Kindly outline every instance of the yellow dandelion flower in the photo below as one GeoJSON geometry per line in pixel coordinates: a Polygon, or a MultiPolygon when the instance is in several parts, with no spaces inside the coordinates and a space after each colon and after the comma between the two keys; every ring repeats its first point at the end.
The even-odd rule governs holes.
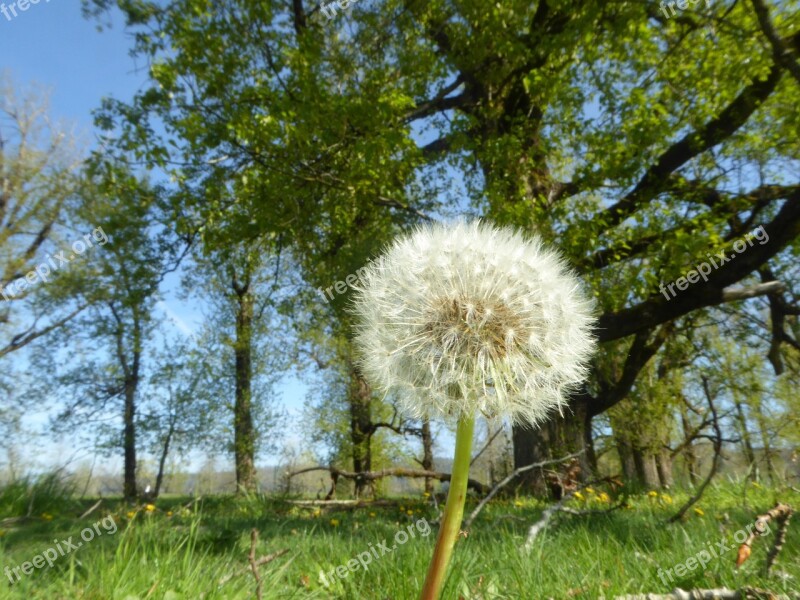
{"type": "Polygon", "coordinates": [[[337,519],[332,519],[331,518],[330,523],[333,527],[338,527],[340,523],[341,522],[337,519]]]}
{"type": "Polygon", "coordinates": [[[694,512],[699,516],[704,516],[704,511],[700,508],[698,507],[694,507],[694,512]]]}
{"type": "Polygon", "coordinates": [[[658,492],[653,490],[650,490],[647,495],[652,498],[654,498],[658,497],[658,492]]]}
{"type": "Polygon", "coordinates": [[[663,502],[667,504],[672,504],[673,501],[671,497],[667,494],[662,494],[662,496],[661,497],[663,502]]]}
{"type": "Polygon", "coordinates": [[[574,494],[574,497],[579,500],[584,500],[584,497],[581,493],[576,491],[574,494]]]}
{"type": "Polygon", "coordinates": [[[423,497],[427,498],[430,497],[430,493],[428,492],[424,492],[423,495],[423,497]]]}
{"type": "Polygon", "coordinates": [[[590,495],[595,493],[595,491],[593,488],[589,487],[585,488],[585,490],[590,495]]]}
{"type": "Polygon", "coordinates": [[[610,502],[610,498],[608,494],[605,492],[601,492],[597,497],[599,501],[603,503],[606,503],[610,502]]]}
{"type": "Polygon", "coordinates": [[[414,513],[413,510],[409,509],[408,511],[407,509],[407,513],[409,516],[413,516],[414,513]]]}
{"type": "Polygon", "coordinates": [[[370,512],[369,515],[370,517],[374,518],[376,515],[376,513],[374,512],[370,512]]]}
{"type": "Polygon", "coordinates": [[[312,514],[313,517],[317,517],[320,516],[321,512],[321,510],[319,509],[315,509],[312,514]]]}
{"type": "Polygon", "coordinates": [[[129,511],[126,515],[128,519],[132,519],[135,517],[136,513],[133,511],[129,511]]]}
{"type": "Polygon", "coordinates": [[[167,517],[171,517],[173,515],[172,511],[167,511],[166,515],[167,517]]]}
{"type": "Polygon", "coordinates": [[[156,509],[155,505],[151,504],[147,504],[144,509],[148,512],[152,512],[156,510],[156,509]]]}
{"type": "Polygon", "coordinates": [[[522,501],[518,500],[517,499],[514,503],[514,506],[518,507],[522,507],[524,505],[522,501]]]}

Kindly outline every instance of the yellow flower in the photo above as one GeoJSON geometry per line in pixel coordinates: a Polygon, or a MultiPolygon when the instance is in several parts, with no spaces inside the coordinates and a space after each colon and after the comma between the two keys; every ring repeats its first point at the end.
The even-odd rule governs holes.
{"type": "Polygon", "coordinates": [[[407,509],[407,513],[409,516],[413,516],[414,513],[413,510],[409,509],[408,511],[407,509]]]}
{"type": "Polygon", "coordinates": [[[524,505],[522,501],[518,500],[517,499],[514,503],[514,506],[518,507],[522,507],[524,505]]]}
{"type": "Polygon", "coordinates": [[[337,519],[332,519],[331,518],[330,523],[333,527],[338,527],[340,523],[341,522],[337,519]]]}
{"type": "Polygon", "coordinates": [[[127,516],[128,519],[132,519],[135,517],[136,513],[132,511],[129,511],[126,516],[127,516]]]}
{"type": "Polygon", "coordinates": [[[428,492],[424,492],[423,495],[423,497],[427,498],[430,497],[430,493],[428,492]]]}
{"type": "Polygon", "coordinates": [[[370,511],[369,516],[374,518],[376,515],[376,513],[375,512],[371,512],[370,511]]]}
{"type": "Polygon", "coordinates": [[[610,498],[608,494],[605,492],[601,492],[598,496],[598,500],[601,502],[606,503],[610,502],[610,498]]]}
{"type": "Polygon", "coordinates": [[[658,492],[653,490],[650,490],[647,495],[652,498],[654,498],[658,497],[658,492]]]}
{"type": "Polygon", "coordinates": [[[322,511],[318,508],[319,509],[315,509],[312,514],[313,517],[317,517],[320,516],[321,512],[322,511]]]}
{"type": "Polygon", "coordinates": [[[579,500],[584,500],[584,497],[581,493],[576,491],[574,494],[574,497],[579,500]]]}
{"type": "Polygon", "coordinates": [[[173,515],[172,511],[167,511],[166,515],[167,517],[171,517],[173,515]]]}
{"type": "Polygon", "coordinates": [[[662,494],[662,496],[661,497],[663,502],[667,504],[672,504],[673,501],[671,497],[667,494],[662,494]]]}
{"type": "Polygon", "coordinates": [[[585,488],[585,490],[590,495],[595,493],[595,491],[593,488],[589,487],[585,488]]]}
{"type": "Polygon", "coordinates": [[[699,516],[704,516],[704,512],[701,508],[697,507],[694,507],[694,512],[699,516]]]}
{"type": "Polygon", "coordinates": [[[147,504],[144,509],[148,512],[152,512],[156,510],[156,509],[155,505],[151,504],[147,504]]]}
{"type": "Polygon", "coordinates": [[[401,505],[399,508],[399,509],[402,513],[405,509],[405,507],[401,505]]]}
{"type": "Polygon", "coordinates": [[[53,516],[46,512],[41,514],[42,518],[47,521],[51,521],[53,518],[53,516]]]}

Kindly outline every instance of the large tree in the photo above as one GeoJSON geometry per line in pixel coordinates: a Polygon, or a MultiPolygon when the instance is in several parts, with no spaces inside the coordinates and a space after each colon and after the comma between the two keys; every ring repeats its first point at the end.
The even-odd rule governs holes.
{"type": "MultiPolygon", "coordinates": [[[[104,122],[121,124],[121,148],[136,148],[154,164],[179,161],[182,180],[234,186],[249,218],[261,229],[289,228],[312,283],[323,280],[314,273],[348,273],[397,227],[424,218],[436,197],[452,212],[468,211],[539,233],[562,249],[598,299],[598,337],[605,345],[588,387],[573,397],[568,412],[535,431],[517,427],[513,435],[517,467],[569,450],[588,448],[582,459],[584,474],[592,472],[591,421],[626,397],[640,372],[693,311],[767,295],[772,305],[773,355],[796,340],[788,325],[798,312],[789,282],[771,276],[797,252],[800,221],[798,74],[799,37],[796,1],[767,6],[761,1],[700,5],[672,15],[646,3],[575,0],[489,3],[472,0],[391,0],[379,5],[358,5],[324,25],[316,19],[316,7],[305,3],[183,0],[164,9],[151,2],[118,3],[139,33],[137,51],[151,60],[152,85],[129,103],[107,104],[104,122]],[[455,182],[467,192],[469,204],[440,192],[455,182]],[[764,237],[740,250],[743,237],[760,227],[764,237]],[[604,369],[606,352],[618,354],[619,369],[604,369]],[[155,135],[152,121],[166,122],[167,136],[155,135]],[[693,266],[714,264],[700,277],[693,266]]],[[[222,221],[226,208],[212,199],[213,214],[222,221]]],[[[542,487],[537,473],[531,472],[531,485],[542,487]]],[[[108,7],[111,0],[94,0],[93,6],[108,7]]]]}

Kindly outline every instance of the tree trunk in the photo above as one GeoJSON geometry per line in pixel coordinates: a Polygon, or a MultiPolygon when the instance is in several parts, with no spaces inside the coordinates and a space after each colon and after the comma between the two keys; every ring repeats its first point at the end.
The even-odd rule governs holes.
{"type": "Polygon", "coordinates": [[[699,478],[697,471],[697,457],[693,443],[689,438],[691,435],[691,429],[685,404],[681,404],[681,420],[685,444],[683,454],[690,483],[693,486],[697,485],[699,478]]]}
{"type": "MultiPolygon", "coordinates": [[[[423,449],[423,457],[421,463],[422,468],[427,471],[433,471],[433,439],[430,425],[430,421],[426,419],[422,423],[421,433],[423,449]]],[[[433,493],[433,480],[430,478],[425,478],[424,488],[426,493],[433,493]]]]}
{"type": "Polygon", "coordinates": [[[166,461],[168,454],[172,436],[174,435],[175,427],[175,422],[171,420],[169,427],[163,446],[161,455],[159,461],[159,466],[157,474],[153,496],[155,499],[159,496],[163,480],[166,461]]]}
{"type": "MultiPolygon", "coordinates": [[[[586,401],[581,397],[572,399],[568,408],[560,415],[555,415],[536,430],[518,425],[513,426],[512,434],[514,449],[514,467],[518,468],[538,462],[559,458],[571,453],[584,451],[578,458],[581,467],[580,478],[584,482],[592,478],[594,469],[591,447],[591,419],[586,401]]],[[[549,494],[557,497],[561,494],[558,486],[547,483],[544,469],[533,469],[522,474],[519,479],[518,488],[543,498],[549,494]]]]}
{"type": "Polygon", "coordinates": [[[776,484],[776,475],[774,466],[770,439],[764,415],[761,409],[760,403],[755,406],[755,411],[761,437],[763,447],[765,464],[766,464],[768,478],[771,484],[776,484]]]}
{"type": "Polygon", "coordinates": [[[624,479],[625,482],[634,483],[638,481],[638,476],[631,446],[628,441],[618,436],[614,436],[617,437],[616,444],[617,451],[619,455],[621,465],[624,479]]]}
{"type": "Polygon", "coordinates": [[[129,378],[125,381],[124,400],[124,474],[123,495],[126,500],[132,500],[136,498],[137,494],[136,467],[137,465],[136,448],[135,411],[135,399],[136,383],[129,378]]]}
{"type": "Polygon", "coordinates": [[[745,458],[750,469],[750,473],[749,477],[754,481],[758,479],[757,462],[746,420],[741,402],[737,399],[735,403],[737,422],[742,441],[742,447],[745,458]]]}
{"type": "Polygon", "coordinates": [[[669,449],[662,449],[656,456],[656,465],[661,486],[667,488],[671,488],[673,485],[672,460],[669,449]]]}
{"type": "Polygon", "coordinates": [[[252,342],[253,316],[253,300],[248,277],[240,286],[234,277],[233,287],[238,297],[236,320],[235,366],[234,444],[235,464],[237,494],[256,490],[255,453],[255,434],[252,413],[252,342]]]}
{"type": "MultiPolygon", "coordinates": [[[[371,434],[373,429],[371,418],[371,391],[369,385],[356,367],[351,367],[350,401],[352,457],[353,461],[353,472],[358,473],[363,473],[371,470],[371,434]]],[[[354,495],[359,498],[365,490],[368,484],[366,480],[356,477],[354,495]]]]}
{"type": "Polygon", "coordinates": [[[636,468],[638,483],[646,489],[651,490],[660,488],[660,483],[654,454],[649,450],[642,448],[633,448],[633,457],[636,468]]]}

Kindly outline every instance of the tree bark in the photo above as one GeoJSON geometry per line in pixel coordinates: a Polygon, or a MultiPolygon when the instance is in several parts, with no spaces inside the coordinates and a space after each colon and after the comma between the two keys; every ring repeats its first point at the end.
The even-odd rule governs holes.
{"type": "Polygon", "coordinates": [[[750,470],[749,478],[754,481],[758,479],[758,467],[756,458],[751,439],[750,433],[747,426],[747,422],[741,402],[737,399],[735,402],[736,414],[736,418],[742,441],[742,449],[750,470]]]}
{"type": "Polygon", "coordinates": [[[236,315],[235,366],[234,445],[237,494],[256,490],[255,453],[255,434],[252,413],[252,335],[254,315],[253,311],[254,303],[248,275],[240,285],[234,275],[233,288],[237,297],[236,315]]]}
{"type": "Polygon", "coordinates": [[[642,448],[633,448],[633,457],[636,468],[638,483],[647,490],[660,489],[660,483],[654,454],[646,449],[642,448]]]}
{"type": "MultiPolygon", "coordinates": [[[[425,471],[433,471],[433,439],[429,420],[425,419],[422,423],[421,433],[423,449],[423,457],[421,463],[421,465],[425,471]]],[[[433,493],[433,481],[430,477],[425,478],[424,487],[426,493],[433,493]]]]}
{"type": "MultiPolygon", "coordinates": [[[[351,418],[350,427],[352,449],[353,471],[358,474],[371,471],[371,434],[373,430],[371,416],[371,391],[369,385],[363,377],[357,367],[353,366],[351,370],[350,403],[350,414],[351,418]]],[[[368,480],[357,476],[355,480],[355,494],[356,498],[360,497],[369,484],[368,480]]]]}
{"type": "MultiPolygon", "coordinates": [[[[591,437],[591,416],[584,396],[573,397],[568,408],[560,415],[554,416],[539,428],[534,430],[516,424],[512,431],[514,450],[514,469],[519,468],[535,463],[553,459],[573,453],[583,451],[579,458],[580,468],[580,479],[585,482],[593,477],[594,471],[591,437]]],[[[547,483],[544,471],[539,468],[523,473],[520,477],[518,487],[539,497],[547,497],[548,493],[555,497],[560,497],[561,490],[557,486],[547,483]]]]}
{"type": "Polygon", "coordinates": [[[159,466],[156,479],[153,497],[157,498],[159,496],[163,480],[166,462],[171,442],[172,437],[175,431],[175,424],[174,420],[171,420],[164,442],[161,455],[159,461],[159,466]]]}

